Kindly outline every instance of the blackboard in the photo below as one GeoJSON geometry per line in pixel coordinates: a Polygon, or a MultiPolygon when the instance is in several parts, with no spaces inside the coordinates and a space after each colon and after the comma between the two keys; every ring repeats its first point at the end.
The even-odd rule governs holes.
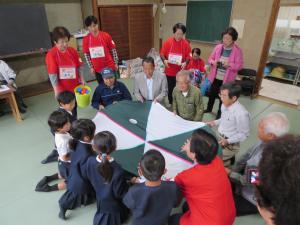
{"type": "Polygon", "coordinates": [[[32,52],[40,51],[51,48],[51,43],[47,19],[45,9],[43,4],[0,4],[0,57],[2,58],[20,54],[20,55],[32,52]]]}
{"type": "Polygon", "coordinates": [[[214,43],[221,40],[221,33],[229,26],[232,6],[232,1],[230,0],[217,1],[213,0],[209,1],[203,1],[188,1],[187,6],[187,31],[186,35],[188,39],[214,43]]]}

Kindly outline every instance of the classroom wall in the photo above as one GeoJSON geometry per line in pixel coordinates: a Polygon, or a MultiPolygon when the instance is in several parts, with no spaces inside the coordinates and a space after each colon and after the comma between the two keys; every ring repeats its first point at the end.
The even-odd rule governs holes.
{"type": "Polygon", "coordinates": [[[238,40],[238,45],[242,48],[244,55],[244,59],[245,63],[244,67],[250,68],[257,69],[259,64],[260,58],[265,37],[268,27],[269,19],[271,12],[273,0],[263,0],[265,1],[257,0],[250,0],[252,1],[244,0],[234,0],[233,4],[233,8],[232,12],[231,21],[235,19],[241,19],[245,20],[245,25],[242,39],[238,40]]]}
{"type": "MultiPolygon", "coordinates": [[[[81,8],[81,0],[50,0],[28,1],[25,0],[21,1],[13,0],[8,1],[0,1],[0,3],[44,3],[49,27],[50,30],[54,28],[55,26],[60,25],[66,26],[71,32],[75,31],[83,27],[82,13],[81,8]]],[[[47,81],[48,77],[44,61],[45,55],[35,55],[33,56],[24,56],[12,58],[4,59],[17,73],[17,77],[16,82],[19,87],[42,82],[47,81]]]]}
{"type": "Polygon", "coordinates": [[[93,14],[92,0],[81,0],[82,8],[83,20],[88,16],[93,14]]]}
{"type": "Polygon", "coordinates": [[[67,27],[70,32],[74,32],[82,28],[83,26],[82,9],[80,0],[75,2],[69,3],[57,2],[59,3],[45,3],[45,7],[49,26],[49,29],[52,30],[55,26],[60,25],[67,27]]]}

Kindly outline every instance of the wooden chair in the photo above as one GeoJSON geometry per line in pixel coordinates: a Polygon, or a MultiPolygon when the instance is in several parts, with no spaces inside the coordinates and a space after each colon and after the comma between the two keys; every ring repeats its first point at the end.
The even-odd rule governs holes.
{"type": "Polygon", "coordinates": [[[12,88],[8,88],[10,89],[2,92],[0,92],[0,99],[5,99],[7,101],[11,108],[13,115],[18,123],[22,121],[22,118],[19,111],[16,101],[14,93],[14,90],[12,88]]]}

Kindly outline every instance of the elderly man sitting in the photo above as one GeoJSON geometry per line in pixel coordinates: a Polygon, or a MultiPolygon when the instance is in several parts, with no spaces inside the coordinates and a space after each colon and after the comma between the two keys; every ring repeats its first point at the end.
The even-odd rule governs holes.
{"type": "Polygon", "coordinates": [[[139,73],[135,76],[134,87],[134,94],[138,101],[143,102],[146,100],[148,100],[162,103],[165,97],[167,96],[168,92],[167,81],[166,76],[162,74],[162,73],[155,69],[154,59],[151,57],[146,57],[143,61],[142,63],[143,67],[143,72],[139,73]]]}
{"type": "Polygon", "coordinates": [[[177,72],[176,79],[176,86],[173,91],[172,96],[173,94],[173,112],[178,115],[184,119],[194,121],[202,121],[204,108],[203,106],[202,97],[199,89],[192,85],[191,84],[190,75],[190,71],[184,70],[177,72]]]}
{"type": "Polygon", "coordinates": [[[286,134],[289,130],[289,123],[287,117],[283,113],[277,112],[272,112],[264,117],[260,120],[257,128],[257,133],[259,141],[253,146],[243,155],[239,159],[231,170],[227,169],[227,171],[232,182],[232,184],[235,190],[234,197],[237,212],[237,216],[240,216],[259,213],[256,206],[255,192],[254,185],[258,183],[257,177],[258,173],[258,167],[261,157],[264,145],[266,143],[277,138],[286,134]]]}

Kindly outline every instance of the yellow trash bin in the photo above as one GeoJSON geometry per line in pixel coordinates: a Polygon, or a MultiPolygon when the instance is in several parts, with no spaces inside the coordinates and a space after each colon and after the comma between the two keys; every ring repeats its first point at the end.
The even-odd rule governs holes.
{"type": "Polygon", "coordinates": [[[91,88],[89,86],[85,85],[78,85],[74,90],[76,98],[77,104],[79,107],[84,108],[90,105],[91,92],[91,88]]]}

